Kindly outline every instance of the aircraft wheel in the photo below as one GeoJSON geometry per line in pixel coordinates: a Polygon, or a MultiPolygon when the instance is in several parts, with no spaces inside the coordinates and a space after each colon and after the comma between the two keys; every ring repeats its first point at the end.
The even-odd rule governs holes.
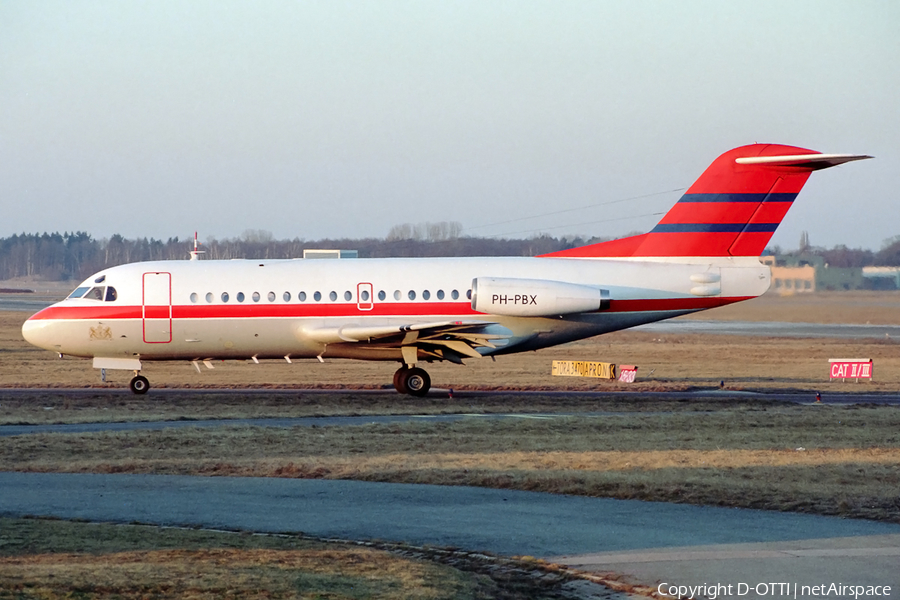
{"type": "Polygon", "coordinates": [[[410,370],[406,367],[402,367],[396,371],[393,377],[393,384],[396,390],[400,393],[406,394],[410,393],[408,388],[406,386],[406,376],[410,370]]]}
{"type": "Polygon", "coordinates": [[[141,395],[146,394],[150,387],[149,381],[146,377],[140,376],[136,376],[130,380],[129,386],[131,390],[134,394],[141,395]]]}
{"type": "Polygon", "coordinates": [[[406,389],[406,393],[419,397],[425,396],[429,391],[431,384],[430,377],[425,370],[418,368],[407,369],[404,382],[406,389]]]}

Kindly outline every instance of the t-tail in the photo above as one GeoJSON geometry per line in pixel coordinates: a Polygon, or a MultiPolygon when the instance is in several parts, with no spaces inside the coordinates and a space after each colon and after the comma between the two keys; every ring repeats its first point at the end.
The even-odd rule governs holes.
{"type": "Polygon", "coordinates": [[[605,257],[705,257],[760,256],[812,172],[851,161],[872,158],[866,155],[838,154],[825,154],[797,147],[766,144],[755,144],[737,148],[723,154],[714,161],[656,226],[649,233],[548,254],[543,256],[580,258],[605,257]]]}

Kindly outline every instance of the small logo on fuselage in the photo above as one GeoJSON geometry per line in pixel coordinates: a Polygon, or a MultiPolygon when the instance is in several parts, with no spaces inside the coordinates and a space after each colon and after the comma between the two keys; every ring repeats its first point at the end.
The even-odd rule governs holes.
{"type": "Polygon", "coordinates": [[[96,327],[90,327],[90,331],[89,338],[90,341],[104,341],[111,340],[112,338],[111,328],[107,326],[99,325],[96,327]]]}

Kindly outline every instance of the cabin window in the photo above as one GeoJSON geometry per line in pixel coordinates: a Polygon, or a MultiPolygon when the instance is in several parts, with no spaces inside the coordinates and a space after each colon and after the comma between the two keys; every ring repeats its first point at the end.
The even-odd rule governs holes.
{"type": "Polygon", "coordinates": [[[331,291],[329,295],[329,299],[333,302],[337,300],[337,294],[335,291],[331,291]]]}
{"type": "Polygon", "coordinates": [[[210,292],[206,294],[205,298],[207,303],[212,303],[214,298],[213,294],[210,292]]]}
{"type": "Polygon", "coordinates": [[[401,293],[399,290],[395,290],[393,294],[394,300],[399,301],[401,298],[401,293]]]}
{"type": "Polygon", "coordinates": [[[198,294],[196,293],[191,293],[190,296],[190,301],[193,303],[197,303],[198,299],[198,294]]]}
{"type": "Polygon", "coordinates": [[[80,298],[91,288],[87,287],[79,287],[72,292],[68,297],[70,299],[75,299],[80,298]]]}
{"type": "Polygon", "coordinates": [[[430,299],[430,291],[428,290],[424,290],[422,293],[423,300],[427,300],[426,301],[430,299]]]}
{"type": "Polygon", "coordinates": [[[382,290],[378,292],[378,298],[380,301],[384,301],[386,297],[386,294],[384,290],[382,290]]]}
{"type": "Polygon", "coordinates": [[[443,290],[441,289],[439,289],[436,294],[438,300],[443,300],[445,296],[445,294],[443,290]]]}
{"type": "Polygon", "coordinates": [[[108,286],[106,292],[105,301],[112,302],[117,300],[117,292],[115,288],[111,286],[108,286]]]}
{"type": "Polygon", "coordinates": [[[229,295],[227,292],[223,292],[221,295],[221,299],[223,303],[227,303],[229,300],[229,295]]]}
{"type": "Polygon", "coordinates": [[[471,300],[472,298],[472,291],[470,288],[468,291],[467,289],[466,295],[467,299],[471,300]]]}
{"type": "Polygon", "coordinates": [[[321,301],[322,297],[322,296],[321,292],[317,291],[316,291],[313,296],[314,300],[317,302],[321,301]]]}
{"type": "Polygon", "coordinates": [[[344,297],[345,301],[350,301],[352,298],[352,293],[349,291],[345,291],[344,293],[344,297]]]}
{"type": "Polygon", "coordinates": [[[260,292],[253,292],[252,296],[252,300],[255,302],[259,302],[261,297],[259,293],[260,292]]]}
{"type": "Polygon", "coordinates": [[[286,291],[286,292],[283,293],[283,300],[286,302],[290,302],[291,298],[291,293],[286,291]]]}
{"type": "Polygon", "coordinates": [[[236,296],[237,301],[239,302],[243,302],[245,298],[245,296],[243,292],[239,292],[236,296]]]}
{"type": "Polygon", "coordinates": [[[267,294],[267,298],[269,302],[274,302],[276,299],[276,294],[272,291],[271,291],[267,294]]]}
{"type": "Polygon", "coordinates": [[[458,291],[454,289],[451,293],[451,297],[453,300],[457,300],[459,297],[459,293],[458,291]]]}
{"type": "Polygon", "coordinates": [[[416,298],[416,293],[414,290],[410,290],[407,295],[410,301],[417,299],[416,298]]]}
{"type": "Polygon", "coordinates": [[[370,298],[370,294],[368,290],[362,290],[361,295],[361,300],[364,302],[368,302],[370,298]]]}
{"type": "Polygon", "coordinates": [[[307,298],[307,295],[305,291],[301,291],[298,295],[298,300],[301,302],[305,302],[307,298]]]}

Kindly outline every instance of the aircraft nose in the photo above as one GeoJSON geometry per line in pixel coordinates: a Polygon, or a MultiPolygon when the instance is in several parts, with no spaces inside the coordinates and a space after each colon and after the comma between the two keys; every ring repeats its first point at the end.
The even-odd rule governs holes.
{"type": "Polygon", "coordinates": [[[38,347],[53,351],[58,351],[59,347],[52,333],[53,327],[53,321],[39,318],[40,312],[23,322],[22,330],[22,334],[25,340],[38,347]]]}

